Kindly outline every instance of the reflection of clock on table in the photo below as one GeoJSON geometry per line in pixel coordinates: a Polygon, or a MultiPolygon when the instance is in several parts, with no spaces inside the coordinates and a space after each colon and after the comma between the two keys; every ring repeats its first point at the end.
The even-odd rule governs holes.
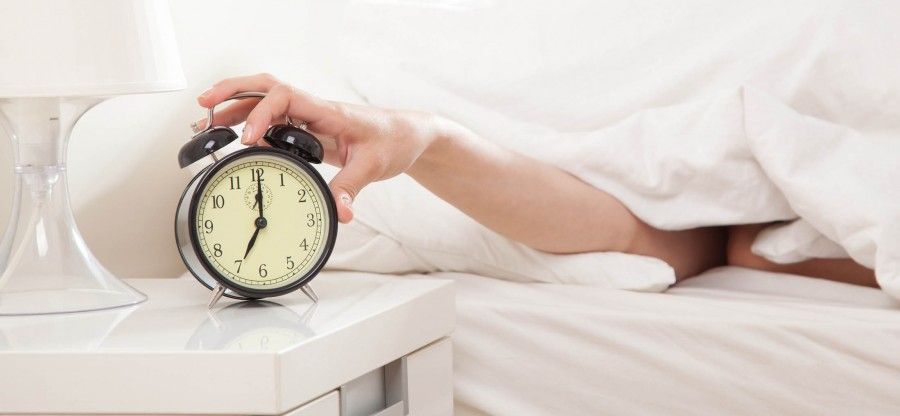
{"type": "Polygon", "coordinates": [[[239,302],[215,311],[210,311],[207,320],[197,328],[186,345],[186,349],[207,350],[274,351],[296,344],[313,336],[314,332],[309,327],[310,320],[315,313],[316,303],[311,304],[300,314],[289,308],[274,302],[261,301],[259,302],[239,302]]]}

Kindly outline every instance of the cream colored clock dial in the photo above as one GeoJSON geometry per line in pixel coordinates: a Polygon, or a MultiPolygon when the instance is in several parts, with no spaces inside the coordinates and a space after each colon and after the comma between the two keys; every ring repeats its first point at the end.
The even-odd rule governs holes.
{"type": "Polygon", "coordinates": [[[197,241],[202,254],[218,273],[240,286],[258,290],[275,289],[289,285],[307,274],[322,256],[328,240],[330,220],[324,195],[311,177],[294,163],[277,155],[256,153],[233,160],[219,170],[207,183],[198,202],[195,218],[197,241]],[[257,232],[260,217],[258,203],[262,203],[264,223],[257,232]],[[262,190],[261,202],[257,202],[257,188],[262,190]]]}

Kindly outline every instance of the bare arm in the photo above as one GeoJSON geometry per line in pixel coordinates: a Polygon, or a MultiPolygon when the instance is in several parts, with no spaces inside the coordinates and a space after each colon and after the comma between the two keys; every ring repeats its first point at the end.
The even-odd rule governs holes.
{"type": "Polygon", "coordinates": [[[724,232],[718,229],[700,229],[674,232],[655,230],[632,214],[625,205],[609,194],[586,183],[553,165],[502,148],[447,120],[438,120],[441,125],[438,136],[407,172],[422,185],[492,230],[536,249],[556,253],[572,253],[602,251],[615,251],[646,255],[661,258],[674,267],[679,277],[687,277],[724,262],[724,232]]]}
{"type": "Polygon", "coordinates": [[[672,265],[679,277],[687,277],[724,262],[725,235],[722,229],[701,229],[671,232],[654,229],[637,218],[617,199],[552,165],[497,146],[454,122],[426,113],[392,110],[327,101],[294,89],[265,74],[223,80],[198,98],[201,105],[208,107],[239,91],[266,91],[269,95],[258,103],[239,102],[217,113],[216,120],[229,126],[246,120],[242,141],[246,144],[258,143],[269,124],[282,120],[285,114],[308,122],[309,129],[321,139],[326,150],[326,162],[343,168],[331,182],[342,223],[352,220],[352,201],[368,183],[407,173],[428,189],[494,231],[539,250],[558,253],[617,251],[657,257],[672,265]]]}

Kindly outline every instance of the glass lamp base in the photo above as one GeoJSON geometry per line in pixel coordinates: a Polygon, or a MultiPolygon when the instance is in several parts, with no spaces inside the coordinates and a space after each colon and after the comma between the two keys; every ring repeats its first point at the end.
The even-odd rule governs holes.
{"type": "Polygon", "coordinates": [[[0,293],[0,315],[34,315],[79,312],[108,309],[137,304],[146,300],[146,296],[126,286],[125,290],[71,289],[65,288],[23,292],[0,293]]]}
{"type": "Polygon", "coordinates": [[[101,100],[84,98],[17,98],[0,100],[0,109],[15,151],[15,188],[13,209],[6,235],[0,245],[0,315],[25,315],[75,312],[106,309],[137,304],[144,301],[146,297],[109,273],[93,256],[77,229],[69,200],[65,159],[69,133],[80,116],[101,100]]]}

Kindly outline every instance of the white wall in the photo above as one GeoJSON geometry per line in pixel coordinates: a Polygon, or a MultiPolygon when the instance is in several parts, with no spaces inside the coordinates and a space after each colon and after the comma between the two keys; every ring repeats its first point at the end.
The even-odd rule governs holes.
{"type": "MultiPolygon", "coordinates": [[[[263,72],[270,72],[299,87],[329,98],[341,99],[349,95],[348,89],[333,80],[339,79],[339,63],[335,49],[343,1],[308,0],[287,2],[271,0],[249,2],[236,0],[170,1],[188,88],[174,93],[117,97],[99,105],[87,113],[76,127],[70,144],[69,178],[78,225],[91,248],[105,266],[120,277],[173,277],[185,270],[175,248],[173,232],[174,210],[188,178],[178,168],[176,154],[183,142],[192,135],[189,122],[206,115],[193,98],[222,77],[263,72]]],[[[7,139],[0,130],[0,227],[5,228],[11,202],[11,151],[7,139]]]]}

